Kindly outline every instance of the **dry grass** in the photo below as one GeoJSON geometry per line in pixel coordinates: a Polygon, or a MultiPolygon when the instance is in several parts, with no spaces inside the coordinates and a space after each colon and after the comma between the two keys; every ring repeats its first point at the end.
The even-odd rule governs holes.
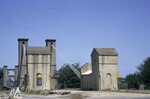
{"type": "Polygon", "coordinates": [[[87,97],[87,95],[76,93],[75,94],[71,94],[70,97],[72,99],[83,99],[87,97]]]}
{"type": "Polygon", "coordinates": [[[40,90],[42,91],[38,90],[40,91],[35,91],[31,90],[27,92],[27,94],[40,95],[44,95],[44,96],[53,94],[64,95],[72,93],[70,92],[63,92],[65,91],[59,92],[50,91],[46,91],[40,90]]]}

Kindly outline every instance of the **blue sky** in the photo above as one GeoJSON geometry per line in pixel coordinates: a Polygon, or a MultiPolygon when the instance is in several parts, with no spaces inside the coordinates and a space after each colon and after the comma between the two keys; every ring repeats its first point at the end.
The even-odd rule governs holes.
{"type": "MultiPolygon", "coordinates": [[[[91,62],[90,54],[93,48],[116,48],[119,54],[119,67],[118,72],[124,77],[128,74],[136,71],[136,68],[145,58],[150,56],[150,48],[149,44],[150,40],[150,5],[149,7],[150,1],[148,0],[0,0],[0,46],[1,44],[0,50],[1,54],[0,61],[0,66],[7,65],[11,68],[18,64],[18,45],[17,38],[29,38],[29,46],[45,46],[45,39],[57,39],[57,49],[62,53],[69,63],[74,63],[78,62],[82,65],[87,62],[91,62]]],[[[57,52],[57,68],[59,69],[65,62],[57,52]]]]}

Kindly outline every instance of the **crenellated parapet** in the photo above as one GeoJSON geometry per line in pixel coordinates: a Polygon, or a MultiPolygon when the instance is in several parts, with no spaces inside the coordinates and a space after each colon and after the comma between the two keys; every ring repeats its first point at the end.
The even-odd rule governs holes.
{"type": "Polygon", "coordinates": [[[84,64],[81,68],[81,75],[86,75],[92,73],[92,65],[89,63],[84,64]]]}

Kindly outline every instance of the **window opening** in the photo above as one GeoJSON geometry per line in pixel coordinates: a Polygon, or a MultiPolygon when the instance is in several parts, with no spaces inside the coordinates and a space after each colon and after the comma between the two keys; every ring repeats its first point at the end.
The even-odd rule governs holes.
{"type": "Polygon", "coordinates": [[[40,73],[39,72],[36,76],[36,81],[37,79],[36,83],[37,81],[37,86],[42,86],[42,74],[40,73]]]}

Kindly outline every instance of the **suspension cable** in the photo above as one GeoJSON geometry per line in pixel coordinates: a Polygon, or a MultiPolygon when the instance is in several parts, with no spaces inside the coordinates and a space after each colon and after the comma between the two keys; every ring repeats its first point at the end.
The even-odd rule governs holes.
{"type": "MultiPolygon", "coordinates": [[[[81,74],[80,73],[73,65],[69,64],[68,63],[69,66],[73,71],[79,78],[80,80],[81,78],[81,74]]],[[[63,59],[66,64],[68,62],[66,58],[64,56],[60,51],[57,50],[59,49],[55,49],[57,48],[53,45],[51,45],[55,50],[55,52],[56,50],[63,59]]]]}

